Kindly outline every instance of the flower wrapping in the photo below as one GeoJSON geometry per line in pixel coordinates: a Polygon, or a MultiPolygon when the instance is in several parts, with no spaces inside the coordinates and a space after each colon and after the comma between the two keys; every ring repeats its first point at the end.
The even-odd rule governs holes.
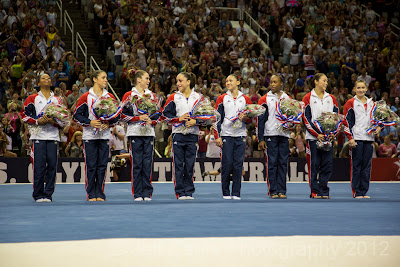
{"type": "Polygon", "coordinates": [[[238,128],[242,126],[242,121],[238,119],[241,114],[247,114],[245,115],[249,118],[252,118],[257,117],[263,114],[264,114],[266,109],[262,105],[254,104],[247,104],[244,110],[238,111],[236,116],[229,118],[229,120],[233,123],[233,127],[234,129],[238,128]]]}
{"type": "MultiPolygon", "coordinates": [[[[71,115],[69,111],[65,105],[59,103],[53,102],[50,100],[43,109],[38,115],[38,119],[44,116],[45,115],[50,118],[53,118],[60,127],[63,127],[68,126],[71,120],[71,115]]],[[[38,125],[34,125],[28,124],[28,129],[32,135],[32,133],[38,134],[37,133],[38,131],[40,126],[38,125]]]]}
{"type": "MultiPolygon", "coordinates": [[[[198,125],[204,126],[206,125],[210,125],[219,121],[220,119],[220,115],[217,110],[216,110],[212,107],[210,102],[207,98],[201,97],[200,99],[196,100],[190,112],[189,111],[189,115],[191,119],[195,119],[198,123],[198,125]]],[[[185,122],[181,122],[179,123],[175,123],[174,126],[175,127],[179,128],[183,134],[187,134],[189,128],[185,126],[185,122]]]]}
{"type": "Polygon", "coordinates": [[[333,112],[323,112],[314,122],[315,125],[319,130],[325,137],[325,141],[321,142],[322,141],[317,141],[317,148],[322,150],[329,151],[332,146],[332,144],[330,140],[329,139],[329,135],[334,134],[332,135],[336,135],[339,131],[343,122],[344,117],[340,114],[333,112]]]}
{"type": "Polygon", "coordinates": [[[292,99],[283,99],[277,102],[276,103],[276,108],[277,114],[275,114],[276,117],[281,124],[279,127],[280,130],[285,131],[290,131],[294,130],[295,125],[301,123],[301,117],[303,113],[304,108],[304,104],[303,102],[292,99]]]}
{"type": "MultiPolygon", "coordinates": [[[[148,115],[150,119],[155,116],[159,114],[161,109],[157,98],[152,98],[152,94],[144,94],[143,96],[135,95],[132,97],[130,103],[133,105],[134,109],[134,113],[137,115],[143,115],[147,114],[148,115]]],[[[151,130],[151,126],[147,125],[145,122],[141,122],[141,133],[144,134],[150,131],[151,130]]]]}
{"type": "MultiPolygon", "coordinates": [[[[99,97],[101,98],[96,99],[93,103],[91,108],[91,112],[96,118],[102,122],[106,122],[116,118],[122,111],[122,106],[118,104],[118,103],[114,98],[103,96],[99,97]]],[[[94,134],[97,134],[97,128],[94,132],[94,134]]]]}
{"type": "Polygon", "coordinates": [[[370,119],[372,126],[366,130],[368,134],[375,133],[377,127],[394,126],[399,119],[399,116],[389,108],[384,100],[380,100],[375,103],[374,106],[371,111],[370,115],[370,119]]]}
{"type": "Polygon", "coordinates": [[[49,102],[45,107],[42,112],[38,115],[39,118],[45,115],[48,117],[53,118],[56,122],[56,123],[62,127],[63,127],[67,126],[70,122],[71,118],[71,114],[70,113],[65,105],[53,102],[49,102]]]}

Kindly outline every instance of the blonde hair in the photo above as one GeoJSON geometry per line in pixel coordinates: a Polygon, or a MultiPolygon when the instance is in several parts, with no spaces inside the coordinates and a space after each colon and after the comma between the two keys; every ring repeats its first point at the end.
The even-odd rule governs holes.
{"type": "Polygon", "coordinates": [[[147,71],[141,70],[129,69],[131,70],[128,70],[126,77],[130,80],[132,85],[135,86],[137,82],[137,79],[142,77],[146,72],[147,71]]]}
{"type": "Polygon", "coordinates": [[[76,136],[78,135],[82,135],[82,132],[80,131],[76,131],[73,135],[70,142],[72,143],[73,141],[75,144],[76,140],[76,136]]]}

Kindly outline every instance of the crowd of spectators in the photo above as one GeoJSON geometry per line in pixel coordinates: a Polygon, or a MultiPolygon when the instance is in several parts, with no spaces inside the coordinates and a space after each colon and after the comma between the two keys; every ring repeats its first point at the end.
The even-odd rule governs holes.
{"type": "MultiPolygon", "coordinates": [[[[128,69],[145,69],[151,76],[151,89],[163,104],[168,96],[176,90],[176,75],[182,71],[193,72],[197,78],[195,89],[207,97],[214,104],[217,97],[225,92],[225,77],[232,73],[238,74],[241,78],[240,90],[256,104],[260,97],[268,92],[270,77],[279,72],[284,78],[283,90],[298,101],[313,88],[307,81],[307,77],[319,72],[325,73],[329,79],[328,92],[336,96],[341,110],[347,100],[353,97],[354,82],[359,79],[365,80],[368,86],[367,95],[377,101],[383,100],[400,115],[400,43],[389,22],[399,8],[394,0],[378,7],[369,3],[364,11],[356,0],[332,1],[307,0],[297,1],[271,0],[230,1],[214,0],[171,0],[167,1],[127,0],[116,1],[98,0],[87,0],[88,11],[95,16],[89,23],[100,54],[107,60],[107,53],[114,57],[106,72],[113,72],[119,81],[120,97],[132,87],[125,77],[128,69]],[[239,19],[235,11],[218,9],[224,7],[237,7],[248,12],[270,36],[269,47],[239,19]],[[387,17],[375,15],[374,8],[380,12],[386,12],[387,17]]],[[[66,105],[72,110],[78,97],[91,87],[90,73],[85,73],[86,66],[77,61],[73,53],[67,50],[58,33],[57,16],[53,1],[18,1],[6,7],[0,3],[0,47],[1,51],[0,84],[0,99],[3,129],[1,134],[3,156],[24,156],[29,154],[29,131],[20,119],[19,113],[26,97],[36,92],[37,76],[47,71],[52,78],[55,94],[63,99],[66,105]]],[[[73,123],[61,132],[62,136],[61,155],[81,155],[81,127],[73,123]]],[[[398,145],[398,127],[391,127],[384,130],[376,140],[375,148],[378,156],[397,156],[400,149],[392,149],[398,145]]],[[[156,156],[170,157],[170,126],[163,123],[156,126],[156,156]]],[[[218,153],[209,129],[203,129],[199,143],[199,156],[204,157],[215,157],[218,153]]],[[[292,156],[305,157],[304,128],[298,127],[291,135],[290,150],[292,156]]],[[[247,157],[264,157],[258,147],[253,125],[248,128],[247,157]]],[[[113,131],[112,150],[117,152],[126,149],[124,126],[120,125],[113,131]]],[[[348,157],[346,137],[342,132],[335,142],[335,156],[348,157]]]]}

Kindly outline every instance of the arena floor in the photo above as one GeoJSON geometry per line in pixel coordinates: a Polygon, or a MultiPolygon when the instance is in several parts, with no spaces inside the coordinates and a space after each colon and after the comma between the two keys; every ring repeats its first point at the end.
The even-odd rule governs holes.
{"type": "Polygon", "coordinates": [[[58,184],[51,203],[35,203],[31,197],[32,184],[5,184],[0,186],[0,266],[43,266],[43,260],[54,266],[134,266],[141,264],[148,266],[352,266],[400,266],[400,183],[371,183],[369,195],[372,199],[352,199],[349,183],[331,183],[331,200],[309,199],[309,187],[307,183],[288,183],[288,200],[266,198],[266,183],[242,183],[242,201],[222,200],[219,183],[196,183],[195,200],[179,201],[175,199],[172,183],[154,183],[153,202],[133,202],[129,183],[107,183],[105,189],[107,202],[86,202],[84,184],[58,184]]]}

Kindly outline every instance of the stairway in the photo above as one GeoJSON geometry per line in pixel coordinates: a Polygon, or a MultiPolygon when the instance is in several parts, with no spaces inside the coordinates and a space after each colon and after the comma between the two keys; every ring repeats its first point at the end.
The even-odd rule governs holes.
{"type": "MultiPolygon", "coordinates": [[[[63,8],[68,11],[70,17],[74,24],[75,37],[77,32],[80,34],[83,40],[87,47],[88,59],[88,63],[87,69],[89,69],[90,59],[91,55],[95,59],[97,64],[99,65],[100,69],[107,71],[108,67],[106,61],[102,62],[101,56],[98,47],[95,43],[95,39],[91,37],[91,31],[87,19],[81,15],[81,11],[76,4],[70,4],[68,0],[63,0],[63,8]]],[[[68,34],[64,35],[64,28],[58,27],[60,31],[60,35],[62,39],[66,45],[66,51],[72,50],[72,45],[76,48],[76,40],[72,43],[71,32],[70,34],[69,30],[67,25],[67,33],[68,34]]],[[[121,99],[122,95],[121,88],[116,88],[116,80],[111,80],[109,82],[115,91],[121,99]]],[[[77,60],[83,62],[84,62],[84,58],[82,52],[79,50],[77,60]]],[[[74,49],[74,54],[77,54],[74,49]]]]}

